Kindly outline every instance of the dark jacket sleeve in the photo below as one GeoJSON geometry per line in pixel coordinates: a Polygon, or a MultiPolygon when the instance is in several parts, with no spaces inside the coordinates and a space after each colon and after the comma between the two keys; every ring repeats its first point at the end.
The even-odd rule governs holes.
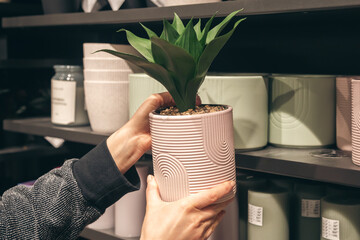
{"type": "Polygon", "coordinates": [[[140,184],[140,181],[134,166],[124,175],[119,172],[112,158],[104,141],[79,160],[75,159],[66,161],[61,168],[53,170],[39,178],[32,187],[19,185],[8,190],[3,194],[0,204],[0,239],[76,239],[85,226],[94,221],[104,212],[106,208],[114,203],[125,194],[138,189],[140,184]]]}

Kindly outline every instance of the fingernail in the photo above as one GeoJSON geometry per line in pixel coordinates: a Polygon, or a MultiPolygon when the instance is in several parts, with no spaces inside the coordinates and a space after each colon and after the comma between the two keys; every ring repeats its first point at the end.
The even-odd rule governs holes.
{"type": "Polygon", "coordinates": [[[153,177],[152,175],[148,175],[147,179],[147,183],[151,182],[153,177]]]}
{"type": "Polygon", "coordinates": [[[233,188],[236,184],[235,181],[231,181],[230,184],[233,188]]]}

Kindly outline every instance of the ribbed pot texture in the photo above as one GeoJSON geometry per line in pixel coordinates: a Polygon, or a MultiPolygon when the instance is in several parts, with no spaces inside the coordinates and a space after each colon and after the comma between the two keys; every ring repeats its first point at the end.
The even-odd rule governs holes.
{"type": "MultiPolygon", "coordinates": [[[[212,187],[227,180],[231,180],[236,181],[236,175],[233,132],[232,108],[229,105],[226,110],[218,112],[204,114],[181,116],[167,116],[154,113],[150,113],[150,125],[152,140],[152,151],[154,170],[154,174],[159,186],[161,196],[164,201],[174,201],[212,187]]],[[[217,202],[223,202],[235,196],[236,188],[235,186],[232,191],[217,202]]]]}

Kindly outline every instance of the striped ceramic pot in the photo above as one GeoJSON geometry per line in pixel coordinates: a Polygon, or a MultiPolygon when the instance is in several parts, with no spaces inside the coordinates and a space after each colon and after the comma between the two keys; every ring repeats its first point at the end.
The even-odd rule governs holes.
{"type": "MultiPolygon", "coordinates": [[[[232,108],[229,105],[224,111],[203,114],[180,116],[173,116],[161,115],[155,112],[150,114],[150,127],[152,139],[152,151],[154,170],[154,174],[159,186],[161,196],[164,201],[174,201],[212,187],[227,180],[231,180],[236,181],[235,159],[233,133],[233,123],[232,108]]],[[[217,202],[225,201],[234,197],[237,188],[234,186],[233,191],[228,194],[217,202]]]]}

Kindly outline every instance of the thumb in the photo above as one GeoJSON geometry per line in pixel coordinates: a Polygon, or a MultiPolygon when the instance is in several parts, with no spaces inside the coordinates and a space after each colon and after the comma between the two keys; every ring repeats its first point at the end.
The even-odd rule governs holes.
{"type": "Polygon", "coordinates": [[[148,174],[147,181],[146,197],[147,203],[148,205],[155,204],[162,201],[160,195],[158,185],[154,176],[148,174]]]}

